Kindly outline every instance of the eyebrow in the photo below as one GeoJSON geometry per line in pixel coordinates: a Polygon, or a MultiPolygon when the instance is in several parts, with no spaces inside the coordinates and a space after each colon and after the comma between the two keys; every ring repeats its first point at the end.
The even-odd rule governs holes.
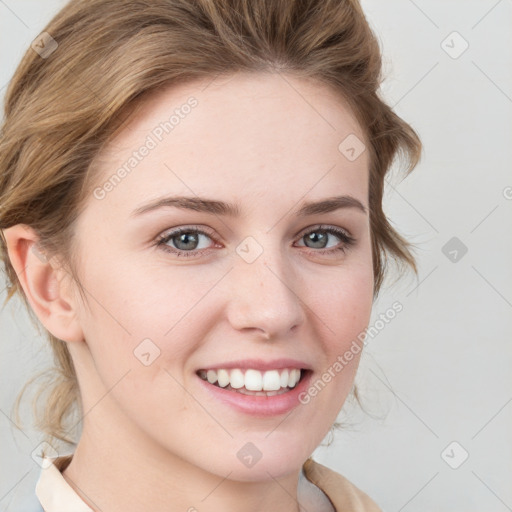
{"type": "MultiPolygon", "coordinates": [[[[240,205],[236,204],[232,204],[221,201],[205,198],[181,196],[171,196],[157,199],[136,209],[131,213],[131,218],[139,215],[165,207],[173,207],[218,215],[234,217],[239,217],[241,213],[240,205]]],[[[327,198],[323,200],[304,203],[294,214],[299,217],[304,217],[319,214],[332,212],[339,209],[352,208],[367,214],[367,208],[357,199],[348,195],[327,198]]]]}

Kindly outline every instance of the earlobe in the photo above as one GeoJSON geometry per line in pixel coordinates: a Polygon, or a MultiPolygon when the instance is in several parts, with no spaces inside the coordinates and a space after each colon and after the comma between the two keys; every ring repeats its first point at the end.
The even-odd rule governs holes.
{"type": "Polygon", "coordinates": [[[54,267],[37,245],[39,238],[37,234],[30,226],[19,224],[2,231],[7,244],[9,258],[15,270],[24,292],[35,314],[46,329],[56,337],[64,341],[73,342],[80,342],[85,338],[77,317],[77,305],[70,296],[65,277],[64,270],[54,267]]]}

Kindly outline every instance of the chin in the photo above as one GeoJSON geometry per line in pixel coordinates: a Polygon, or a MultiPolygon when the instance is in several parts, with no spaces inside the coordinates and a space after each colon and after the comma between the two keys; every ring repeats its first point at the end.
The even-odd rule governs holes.
{"type": "Polygon", "coordinates": [[[246,466],[237,460],[234,464],[229,462],[225,464],[223,468],[225,471],[222,476],[229,474],[229,479],[236,481],[245,482],[264,481],[282,478],[292,473],[299,471],[304,461],[300,458],[287,457],[287,455],[282,453],[276,453],[271,456],[263,457],[251,466],[246,466]]]}

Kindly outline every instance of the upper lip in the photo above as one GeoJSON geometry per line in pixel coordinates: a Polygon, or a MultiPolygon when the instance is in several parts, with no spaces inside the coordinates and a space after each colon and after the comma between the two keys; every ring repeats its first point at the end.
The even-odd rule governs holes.
{"type": "Polygon", "coordinates": [[[296,368],[309,370],[312,366],[307,363],[296,359],[283,358],[267,361],[260,359],[250,359],[238,360],[208,365],[199,369],[209,370],[210,369],[214,370],[221,369],[233,369],[237,368],[242,369],[254,369],[262,371],[275,369],[296,368]]]}

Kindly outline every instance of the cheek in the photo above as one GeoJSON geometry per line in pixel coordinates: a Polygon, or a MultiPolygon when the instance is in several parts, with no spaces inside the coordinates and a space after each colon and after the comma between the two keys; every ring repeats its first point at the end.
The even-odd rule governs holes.
{"type": "Polygon", "coordinates": [[[166,268],[165,272],[145,267],[136,261],[108,265],[90,262],[85,274],[87,278],[85,283],[89,305],[83,320],[88,329],[91,339],[104,339],[119,347],[126,347],[126,341],[120,341],[130,339],[129,347],[146,338],[164,340],[169,339],[174,331],[186,321],[214,282],[215,275],[206,280],[180,269],[166,268]]]}
{"type": "Polygon", "coordinates": [[[96,373],[106,389],[115,388],[116,401],[134,412],[147,408],[149,402],[161,400],[173,404],[172,409],[181,410],[191,407],[178,383],[185,381],[192,356],[218,320],[215,314],[220,303],[216,296],[215,285],[220,276],[211,270],[207,273],[199,271],[199,267],[165,268],[165,273],[160,266],[153,268],[120,260],[118,265],[100,265],[89,260],[84,282],[90,307],[81,319],[85,335],[94,365],[90,370],[96,373]]]}
{"type": "Polygon", "coordinates": [[[342,269],[340,266],[330,278],[317,280],[314,288],[315,292],[308,297],[314,311],[312,318],[317,318],[316,323],[318,329],[316,338],[324,354],[322,363],[307,389],[300,398],[305,407],[315,411],[310,420],[311,427],[325,435],[336,419],[352,387],[363,348],[364,334],[369,322],[373,303],[373,271],[369,265],[361,265],[356,267],[342,269]]]}
{"type": "Polygon", "coordinates": [[[370,318],[373,302],[373,271],[371,264],[367,265],[362,263],[346,268],[341,267],[332,272],[321,275],[317,274],[308,287],[307,302],[316,314],[325,324],[325,330],[331,348],[342,348],[345,343],[358,336],[367,326],[370,318]]]}
{"type": "Polygon", "coordinates": [[[341,406],[353,383],[363,348],[364,334],[371,316],[373,301],[373,270],[370,259],[365,264],[361,259],[358,265],[337,268],[332,274],[315,279],[315,284],[308,287],[311,291],[308,295],[308,304],[314,313],[311,318],[317,318],[317,339],[321,341],[324,356],[319,378],[323,381],[316,388],[328,387],[329,391],[323,395],[324,404],[337,402],[333,410],[341,406]]]}

